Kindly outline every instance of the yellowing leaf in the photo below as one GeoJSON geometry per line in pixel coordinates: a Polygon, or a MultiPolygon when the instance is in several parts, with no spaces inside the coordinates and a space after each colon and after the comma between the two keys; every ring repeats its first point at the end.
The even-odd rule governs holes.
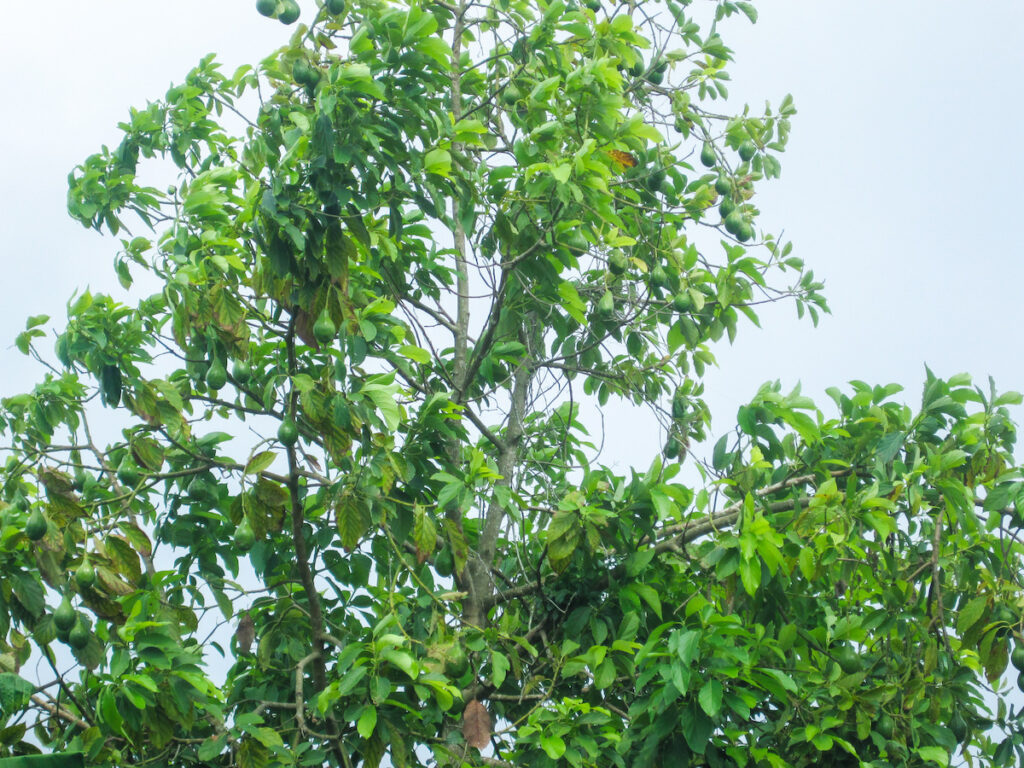
{"type": "Polygon", "coordinates": [[[421,565],[433,553],[436,546],[437,538],[436,526],[432,518],[422,505],[417,504],[414,508],[414,515],[413,536],[416,549],[417,560],[421,565]]]}
{"type": "Polygon", "coordinates": [[[335,506],[336,523],[343,547],[348,551],[354,550],[370,527],[370,513],[369,506],[365,499],[352,492],[347,492],[341,496],[335,506]]]}

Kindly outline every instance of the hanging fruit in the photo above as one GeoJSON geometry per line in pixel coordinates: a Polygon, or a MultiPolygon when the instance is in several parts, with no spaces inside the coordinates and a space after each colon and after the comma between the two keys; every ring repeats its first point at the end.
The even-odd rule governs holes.
{"type": "Polygon", "coordinates": [[[87,555],[85,555],[81,564],[75,572],[75,579],[78,586],[83,590],[91,588],[96,583],[96,574],[95,569],[90,563],[87,555]]]}
{"type": "Polygon", "coordinates": [[[47,522],[45,517],[40,509],[35,508],[30,515],[25,525],[24,530],[26,536],[32,541],[38,541],[44,537],[47,531],[47,522]]]}

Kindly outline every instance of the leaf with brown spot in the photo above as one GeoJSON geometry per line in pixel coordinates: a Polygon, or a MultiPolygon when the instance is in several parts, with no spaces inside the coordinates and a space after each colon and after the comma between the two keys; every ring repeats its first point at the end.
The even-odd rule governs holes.
{"type": "Polygon", "coordinates": [[[447,534],[451,549],[456,574],[461,575],[465,568],[468,560],[469,552],[468,544],[464,533],[458,523],[446,517],[441,521],[447,534]]]}
{"type": "Polygon", "coordinates": [[[485,748],[490,743],[491,731],[491,723],[489,714],[483,704],[474,699],[467,704],[464,711],[462,732],[467,744],[481,750],[485,748]]]}
{"type": "Polygon", "coordinates": [[[432,518],[427,512],[424,506],[420,504],[414,504],[414,517],[413,536],[416,548],[417,562],[422,565],[431,555],[436,548],[437,536],[436,527],[432,518]]]}
{"type": "Polygon", "coordinates": [[[127,582],[131,584],[138,584],[141,580],[141,568],[138,555],[129,540],[117,535],[109,535],[104,542],[104,552],[109,559],[112,569],[127,582]]]}

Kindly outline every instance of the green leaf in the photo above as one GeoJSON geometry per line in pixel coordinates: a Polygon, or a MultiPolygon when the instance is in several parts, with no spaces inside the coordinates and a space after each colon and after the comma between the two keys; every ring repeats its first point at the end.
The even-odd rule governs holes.
{"type": "Polygon", "coordinates": [[[499,651],[492,651],[491,655],[492,673],[492,682],[495,688],[500,688],[504,681],[507,673],[510,667],[510,663],[507,657],[499,651]]]}
{"type": "Polygon", "coordinates": [[[211,761],[223,752],[227,742],[226,734],[219,734],[221,735],[209,738],[200,745],[197,756],[200,761],[211,761]]]}
{"type": "Polygon", "coordinates": [[[244,470],[245,474],[251,474],[255,475],[259,474],[268,468],[276,460],[276,453],[272,451],[263,451],[253,456],[247,463],[244,470]]]}
{"type": "Polygon", "coordinates": [[[807,581],[813,581],[816,573],[816,568],[815,555],[813,549],[809,546],[804,546],[800,551],[798,557],[798,562],[801,573],[807,581]]]}
{"type": "Polygon", "coordinates": [[[556,735],[540,735],[540,744],[545,753],[553,760],[557,760],[565,754],[566,750],[566,746],[564,740],[560,737],[556,735]]]}
{"type": "Polygon", "coordinates": [[[729,435],[725,434],[717,441],[713,449],[712,464],[716,470],[724,470],[729,462],[732,460],[732,454],[727,451],[729,435]]]}
{"type": "Polygon", "coordinates": [[[417,48],[422,52],[431,58],[442,68],[446,70],[450,68],[452,57],[452,53],[451,49],[445,41],[439,37],[427,37],[418,41],[417,48]]]}
{"type": "Polygon", "coordinates": [[[428,173],[432,173],[446,177],[450,176],[452,160],[451,155],[447,150],[438,148],[428,151],[424,157],[424,170],[428,173]]]}
{"type": "Polygon", "coordinates": [[[360,392],[371,400],[381,415],[388,430],[392,431],[396,430],[401,419],[401,413],[397,398],[399,387],[397,383],[371,382],[365,384],[360,392]]]}
{"type": "Polygon", "coordinates": [[[615,666],[611,659],[605,658],[594,672],[594,685],[596,689],[602,690],[608,687],[615,681],[616,673],[615,666]]]}
{"type": "Polygon", "coordinates": [[[717,716],[721,709],[722,704],[723,690],[722,684],[718,680],[712,679],[706,682],[702,687],[698,695],[698,700],[701,707],[708,716],[713,718],[717,716]]]}
{"type": "Polygon", "coordinates": [[[551,174],[558,182],[563,184],[569,181],[572,169],[571,163],[564,162],[558,164],[551,168],[551,174]]]}
{"type": "Polygon", "coordinates": [[[761,581],[762,574],[761,561],[756,559],[744,559],[739,564],[738,568],[743,586],[748,595],[752,596],[756,593],[761,581]]]}
{"type": "Polygon", "coordinates": [[[359,718],[357,724],[357,732],[365,739],[369,739],[373,733],[377,723],[378,715],[376,708],[370,705],[365,705],[359,718]]]}
{"type": "Polygon", "coordinates": [[[118,709],[115,694],[111,689],[105,688],[99,692],[98,701],[97,714],[102,720],[105,726],[117,733],[124,733],[124,719],[118,709]]]}
{"type": "Polygon", "coordinates": [[[673,636],[675,646],[677,655],[684,665],[688,667],[698,658],[701,638],[701,633],[696,630],[685,630],[673,636]]]}
{"type": "Polygon", "coordinates": [[[945,768],[949,765],[949,755],[947,751],[941,747],[935,746],[925,746],[917,748],[917,756],[922,760],[928,762],[934,762],[945,768]]]}
{"type": "Polygon", "coordinates": [[[406,675],[415,680],[417,676],[417,666],[415,661],[412,656],[403,651],[391,648],[386,648],[381,651],[380,657],[402,670],[406,675]]]}
{"type": "Polygon", "coordinates": [[[367,667],[362,666],[355,666],[350,669],[342,678],[338,686],[337,692],[340,697],[346,696],[353,691],[358,684],[365,678],[368,673],[367,667]]]}
{"type": "Polygon", "coordinates": [[[5,672],[0,674],[0,723],[22,712],[29,702],[35,688],[33,684],[16,674],[5,672]]]}
{"type": "Polygon", "coordinates": [[[399,348],[399,353],[415,362],[426,365],[429,364],[432,358],[428,351],[417,346],[411,345],[404,345],[399,348]]]}
{"type": "Polygon", "coordinates": [[[752,3],[740,1],[738,0],[735,4],[748,18],[751,23],[756,23],[758,19],[758,12],[752,3]]]}
{"type": "Polygon", "coordinates": [[[712,729],[712,723],[703,710],[697,707],[696,702],[691,701],[688,707],[688,711],[681,718],[683,735],[690,749],[697,754],[704,754],[712,729]]]}
{"type": "Polygon", "coordinates": [[[557,290],[562,302],[562,306],[569,315],[580,324],[586,324],[586,305],[583,301],[574,285],[566,281],[561,281],[558,285],[557,290]]]}
{"type": "Polygon", "coordinates": [[[662,611],[661,602],[657,592],[654,588],[647,584],[640,582],[636,582],[628,586],[633,591],[647,603],[658,617],[662,619],[662,611]]]}
{"type": "Polygon", "coordinates": [[[985,595],[979,595],[968,602],[960,611],[957,617],[956,622],[957,631],[962,635],[969,629],[981,620],[987,609],[989,598],[985,595]]]}

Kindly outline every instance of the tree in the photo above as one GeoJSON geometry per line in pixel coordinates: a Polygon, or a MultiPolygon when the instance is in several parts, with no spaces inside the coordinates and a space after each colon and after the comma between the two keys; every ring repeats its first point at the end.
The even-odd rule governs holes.
{"type": "MultiPolygon", "coordinates": [[[[896,402],[897,386],[831,390],[832,415],[776,383],[763,386],[702,464],[691,456],[708,438],[700,378],[722,336],[733,337],[762,301],[789,300],[814,319],[826,307],[812,273],[771,235],[756,234],[755,184],[778,175],[793,108],[790,98],[759,116],[717,114],[731,52],[714,30],[728,15],[757,16],[750,3],[720,2],[702,26],[685,3],[528,2],[395,4],[328,0],[262,65],[226,75],[209,56],[161,99],[131,113],[120,146],[91,156],[70,175],[69,212],[86,226],[123,236],[114,266],[127,289],[141,269],[160,288],[131,307],[85,291],[73,298],[50,360],[43,316],[30,318],[17,346],[48,369],[33,391],[4,399],[0,419],[8,442],[0,514],[0,736],[5,756],[45,749],[84,753],[90,764],[240,765],[744,766],[947,765],[960,748],[984,766],[1024,759],[1022,726],[1000,685],[1009,662],[1021,668],[1021,474],[1011,457],[1016,432],[1005,408],[1022,398],[928,375],[919,410],[896,402]],[[654,409],[665,427],[664,445],[637,446],[644,463],[623,476],[602,465],[580,407],[610,403],[654,409]],[[178,176],[167,190],[142,184],[142,160],[170,159],[178,176]],[[18,673],[35,653],[56,678],[30,681],[18,673]]],[[[292,24],[300,9],[287,0],[257,8],[292,24]]]]}

